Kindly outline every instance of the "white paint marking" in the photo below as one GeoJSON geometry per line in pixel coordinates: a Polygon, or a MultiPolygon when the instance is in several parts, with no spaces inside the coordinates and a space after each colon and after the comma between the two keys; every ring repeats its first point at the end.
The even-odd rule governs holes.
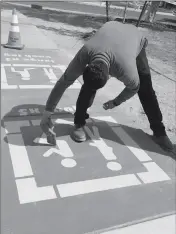
{"type": "Polygon", "coordinates": [[[68,159],[64,159],[61,161],[61,165],[67,168],[71,168],[75,167],[77,163],[75,163],[77,162],[73,159],[66,158],[68,159]]]}
{"type": "Polygon", "coordinates": [[[7,53],[4,53],[4,56],[11,57],[23,57],[19,54],[13,54],[9,53],[11,54],[7,53]]]}
{"type": "Polygon", "coordinates": [[[39,187],[37,187],[36,182],[34,178],[27,178],[23,179],[20,179],[16,180],[16,185],[17,187],[20,204],[23,204],[28,203],[41,201],[53,199],[56,199],[57,197],[55,192],[53,186],[39,187]]]}
{"type": "Polygon", "coordinates": [[[67,67],[64,65],[52,65],[53,68],[58,68],[64,73],[67,67]]]}
{"type": "MultiPolygon", "coordinates": [[[[3,89],[7,90],[20,88],[21,89],[53,89],[54,87],[54,85],[8,85],[7,80],[5,69],[4,67],[7,66],[14,66],[10,68],[12,72],[18,72],[22,76],[22,80],[26,80],[26,81],[30,80],[30,75],[28,71],[28,70],[35,69],[35,67],[41,67],[45,69],[47,69],[44,67],[51,67],[50,65],[30,64],[1,64],[1,78],[2,76],[1,85],[1,89],[3,89]],[[14,67],[32,67],[30,68],[24,68],[24,70],[22,71],[16,71],[14,67]]],[[[49,70],[49,73],[47,70],[47,75],[51,77],[50,78],[51,83],[55,83],[57,82],[57,78],[54,73],[53,70],[49,70]]],[[[79,81],[75,81],[72,85],[67,88],[70,89],[80,89],[81,87],[81,85],[79,81]]],[[[61,67],[63,67],[62,65],[61,67]]],[[[46,73],[46,70],[45,71],[46,73]]]]}
{"type": "Polygon", "coordinates": [[[5,67],[5,66],[9,67],[13,65],[10,64],[1,64],[1,67],[5,67]]]}
{"type": "Polygon", "coordinates": [[[63,108],[57,108],[56,110],[55,108],[55,113],[58,113],[63,112],[63,108]]]}
{"type": "Polygon", "coordinates": [[[80,89],[81,88],[81,84],[78,82],[74,82],[74,84],[68,87],[71,89],[80,89]]]}
{"type": "Polygon", "coordinates": [[[89,143],[90,145],[98,148],[98,149],[107,161],[108,160],[116,160],[117,158],[115,154],[114,155],[113,151],[112,147],[109,147],[104,140],[100,137],[99,132],[97,127],[95,126],[92,127],[93,131],[93,134],[91,131],[86,125],[84,128],[87,133],[93,142],[94,143],[89,143]]]}
{"type": "Polygon", "coordinates": [[[43,133],[41,137],[39,137],[35,138],[33,142],[39,144],[44,144],[47,145],[45,144],[49,145],[46,138],[46,135],[43,133]]]}
{"type": "Polygon", "coordinates": [[[67,112],[73,113],[74,111],[72,107],[64,107],[64,111],[67,112]]]}
{"type": "Polygon", "coordinates": [[[36,126],[40,126],[41,119],[36,119],[38,120],[32,120],[31,119],[32,125],[36,126]]]}
{"type": "Polygon", "coordinates": [[[13,64],[14,67],[42,67],[40,68],[48,67],[52,67],[49,65],[43,64],[45,65],[39,64],[13,64]]]}
{"type": "Polygon", "coordinates": [[[74,123],[74,122],[69,120],[63,119],[57,119],[56,118],[55,123],[60,124],[68,124],[73,125],[74,123]]]}
{"type": "Polygon", "coordinates": [[[131,174],[127,174],[129,175],[124,175],[112,177],[98,179],[83,181],[76,182],[64,184],[57,185],[57,188],[59,193],[62,198],[65,197],[75,196],[78,195],[91,193],[96,192],[104,191],[112,189],[116,189],[119,188],[133,186],[142,184],[140,182],[135,175],[131,174]]]}
{"type": "Polygon", "coordinates": [[[50,63],[48,62],[53,63],[55,62],[52,60],[36,59],[34,58],[23,58],[24,61],[29,62],[29,61],[34,62],[41,62],[41,63],[43,62],[50,63]]]}
{"type": "Polygon", "coordinates": [[[107,124],[111,127],[114,126],[120,126],[120,124],[118,124],[116,120],[110,116],[98,116],[94,117],[91,117],[94,119],[100,121],[104,121],[109,123],[107,124]]]}
{"type": "Polygon", "coordinates": [[[149,171],[145,172],[137,173],[137,174],[140,178],[145,184],[150,183],[165,181],[170,180],[170,178],[158,165],[154,162],[149,162],[147,163],[143,163],[144,167],[147,167],[145,168],[149,171]]]}
{"type": "Polygon", "coordinates": [[[118,171],[122,169],[122,167],[119,163],[115,162],[108,162],[107,164],[107,168],[113,171],[118,171]]]}
{"type": "Polygon", "coordinates": [[[46,69],[48,68],[43,68],[46,76],[48,76],[48,77],[50,81],[51,83],[52,81],[52,83],[57,81],[57,77],[56,77],[55,73],[54,73],[52,68],[46,69]]]}
{"type": "Polygon", "coordinates": [[[23,139],[21,135],[14,134],[16,135],[8,135],[8,141],[9,149],[11,157],[13,169],[15,177],[16,178],[28,176],[32,176],[33,174],[33,173],[26,148],[24,145],[23,139]],[[16,145],[18,144],[23,144],[21,145],[16,145]]]}
{"type": "Polygon", "coordinates": [[[144,162],[148,161],[152,161],[152,160],[145,151],[141,149],[139,145],[120,127],[119,126],[117,130],[117,128],[112,128],[112,129],[116,134],[124,143],[128,148],[136,157],[139,161],[144,162]]]}
{"type": "MultiPolygon", "coordinates": [[[[54,88],[54,85],[19,85],[19,88],[22,89],[50,89],[54,88]]],[[[67,89],[79,89],[81,86],[81,84],[74,84],[68,87],[70,88],[67,89]]]]}
{"type": "Polygon", "coordinates": [[[40,112],[38,108],[29,108],[29,112],[32,114],[40,114],[40,112]]]}
{"type": "Polygon", "coordinates": [[[18,111],[21,117],[22,116],[27,116],[28,114],[28,113],[27,109],[19,109],[18,111]]]}
{"type": "Polygon", "coordinates": [[[16,61],[19,61],[19,58],[6,58],[6,61],[14,61],[12,62],[16,61]]]}
{"type": "Polygon", "coordinates": [[[25,80],[30,80],[30,75],[29,70],[32,70],[36,68],[24,68],[23,71],[16,71],[14,67],[11,67],[11,71],[15,73],[19,73],[20,74],[22,79],[25,80]]]}
{"type": "Polygon", "coordinates": [[[22,89],[51,89],[55,86],[51,85],[19,85],[19,88],[22,89]]]}
{"type": "Polygon", "coordinates": [[[55,153],[63,157],[70,158],[68,157],[72,157],[74,156],[72,151],[71,149],[65,140],[56,140],[57,148],[51,148],[43,154],[44,157],[48,157],[52,155],[54,153],[55,153]]]}
{"type": "Polygon", "coordinates": [[[2,84],[7,85],[7,81],[6,72],[4,67],[1,67],[1,86],[2,84]]]}
{"type": "Polygon", "coordinates": [[[97,119],[106,121],[108,125],[112,127],[112,128],[111,128],[114,132],[124,143],[132,153],[136,156],[139,161],[143,162],[147,161],[151,161],[152,160],[145,151],[141,149],[139,145],[124,131],[122,127],[115,128],[115,127],[113,128],[112,125],[109,125],[110,121],[112,123],[116,123],[118,124],[116,120],[113,118],[109,116],[104,116],[103,118],[101,117],[94,117],[97,119]]]}
{"type": "Polygon", "coordinates": [[[5,84],[1,84],[1,89],[4,90],[2,89],[6,90],[17,89],[19,87],[16,85],[11,85],[5,84]]]}
{"type": "Polygon", "coordinates": [[[17,85],[8,85],[7,80],[6,72],[4,66],[1,66],[1,89],[17,89],[17,85]]]}

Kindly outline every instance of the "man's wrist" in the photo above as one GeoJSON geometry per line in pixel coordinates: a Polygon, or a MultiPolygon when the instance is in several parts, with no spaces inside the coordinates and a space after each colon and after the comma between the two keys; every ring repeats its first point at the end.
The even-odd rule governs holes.
{"type": "Polygon", "coordinates": [[[44,109],[43,115],[47,117],[50,117],[53,113],[53,112],[45,110],[44,109]]]}
{"type": "Polygon", "coordinates": [[[113,101],[113,105],[116,106],[118,106],[120,104],[117,102],[118,101],[114,99],[113,101]]]}

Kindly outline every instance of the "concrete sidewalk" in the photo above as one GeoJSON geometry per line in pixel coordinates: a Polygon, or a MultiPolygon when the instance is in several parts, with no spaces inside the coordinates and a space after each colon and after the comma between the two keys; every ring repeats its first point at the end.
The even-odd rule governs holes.
{"type": "Polygon", "coordinates": [[[176,232],[176,215],[170,215],[172,216],[168,216],[152,220],[153,221],[148,221],[137,224],[132,225],[122,228],[115,229],[110,231],[101,232],[101,234],[167,234],[175,234],[176,232]]]}

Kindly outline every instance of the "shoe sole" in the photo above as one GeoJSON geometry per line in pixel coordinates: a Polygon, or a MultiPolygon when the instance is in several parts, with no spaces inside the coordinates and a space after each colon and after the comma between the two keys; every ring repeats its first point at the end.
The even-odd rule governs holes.
{"type": "Polygon", "coordinates": [[[76,137],[72,135],[74,134],[71,135],[72,140],[76,141],[77,142],[85,142],[86,141],[86,137],[78,138],[74,138],[76,137]]]}

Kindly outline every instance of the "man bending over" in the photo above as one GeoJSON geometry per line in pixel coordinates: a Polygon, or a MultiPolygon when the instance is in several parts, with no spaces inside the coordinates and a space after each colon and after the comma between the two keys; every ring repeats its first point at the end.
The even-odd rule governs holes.
{"type": "Polygon", "coordinates": [[[150,70],[145,49],[147,45],[147,40],[135,26],[121,23],[115,21],[111,21],[104,24],[89,41],[86,42],[73,59],[62,76],[55,85],[47,101],[41,122],[41,127],[46,134],[49,135],[52,126],[51,119],[51,115],[56,107],[66,89],[75,82],[76,79],[81,75],[83,75],[83,84],[78,97],[76,105],[76,110],[74,118],[74,124],[75,126],[72,135],[73,139],[80,142],[86,141],[86,135],[83,128],[89,116],[86,111],[93,103],[97,90],[103,87],[107,82],[110,76],[114,77],[124,83],[125,87],[123,91],[116,97],[112,100],[110,100],[103,105],[105,110],[117,107],[138,93],[139,98],[141,103],[150,123],[150,127],[153,132],[156,142],[166,150],[171,151],[173,150],[173,146],[166,133],[164,125],[162,121],[162,115],[152,83],[150,70]]]}

